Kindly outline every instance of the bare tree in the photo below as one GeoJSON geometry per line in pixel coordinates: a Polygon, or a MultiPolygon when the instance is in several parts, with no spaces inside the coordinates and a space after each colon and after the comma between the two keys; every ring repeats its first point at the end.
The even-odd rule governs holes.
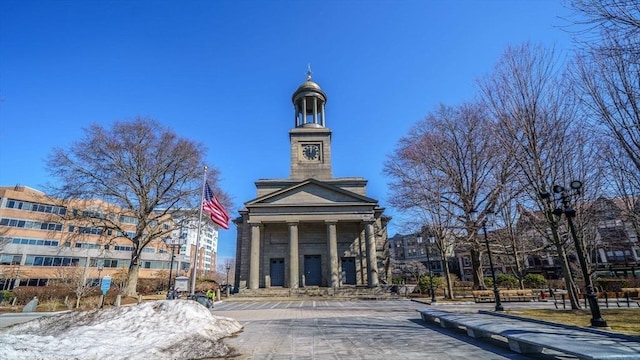
{"type": "Polygon", "coordinates": [[[405,273],[410,275],[414,279],[416,284],[418,284],[420,277],[427,274],[427,269],[425,265],[421,262],[417,261],[409,261],[405,263],[400,265],[399,268],[405,273]]]}
{"type": "Polygon", "coordinates": [[[559,218],[553,214],[554,204],[545,201],[539,194],[552,188],[553,184],[566,184],[577,177],[584,178],[585,164],[592,160],[584,157],[582,149],[586,137],[580,133],[580,125],[585,123],[580,117],[572,91],[563,75],[560,61],[554,51],[527,44],[520,46],[507,48],[493,73],[482,79],[479,83],[482,94],[488,107],[499,123],[496,133],[506,151],[513,155],[518,164],[519,172],[518,181],[527,196],[526,205],[535,208],[543,214],[546,221],[545,226],[538,229],[539,234],[546,237],[555,245],[573,308],[579,308],[576,289],[567,257],[566,244],[561,234],[562,224],[559,218]]]}
{"type": "MultiPolygon", "coordinates": [[[[124,295],[135,296],[142,250],[152,242],[169,235],[173,230],[172,215],[199,208],[199,202],[202,189],[202,169],[205,150],[202,145],[181,137],[152,119],[138,118],[130,122],[116,122],[110,130],[96,124],[85,130],[85,137],[65,149],[55,148],[49,157],[47,163],[48,170],[59,182],[51,188],[56,197],[64,199],[85,199],[89,208],[68,212],[74,221],[84,221],[106,233],[113,239],[127,239],[133,248],[124,295]]],[[[209,184],[215,188],[218,173],[215,169],[209,172],[209,184]]],[[[225,203],[229,198],[218,190],[219,199],[225,203]]]]}
{"type": "MultiPolygon", "coordinates": [[[[518,189],[513,189],[507,192],[510,196],[501,198],[501,206],[497,211],[496,218],[500,223],[501,228],[492,232],[491,236],[492,240],[492,252],[496,257],[496,264],[505,264],[509,265],[509,269],[518,280],[520,288],[524,289],[524,277],[526,274],[526,266],[529,256],[535,255],[546,250],[547,246],[544,242],[539,241],[539,237],[528,237],[519,225],[519,221],[521,214],[521,205],[522,199],[513,195],[522,192],[518,189]]],[[[515,182],[513,186],[519,186],[515,182]]]]}
{"type": "Polygon", "coordinates": [[[81,267],[77,265],[69,266],[57,267],[54,272],[56,279],[54,282],[75,293],[76,299],[75,308],[79,307],[81,299],[89,293],[92,287],[90,283],[87,280],[87,266],[81,267]]]}
{"type": "Polygon", "coordinates": [[[479,225],[489,208],[493,207],[512,175],[513,166],[509,157],[498,145],[495,139],[493,125],[480,104],[471,103],[455,107],[441,107],[416,124],[410,131],[409,135],[399,140],[399,146],[385,163],[385,173],[392,178],[390,185],[392,193],[390,202],[394,207],[416,214],[417,219],[426,219],[437,228],[447,217],[458,234],[464,234],[471,255],[474,272],[474,286],[479,289],[483,280],[480,258],[483,248],[478,232],[479,225]],[[471,217],[471,213],[476,210],[480,210],[480,221],[474,221],[471,217]]]}
{"type": "Polygon", "coordinates": [[[575,16],[569,20],[574,26],[574,40],[585,47],[590,48],[604,54],[610,51],[626,51],[640,55],[640,10],[640,3],[636,0],[571,0],[567,2],[568,7],[576,12],[575,16]]]}
{"type": "Polygon", "coordinates": [[[219,283],[224,284],[230,285],[227,283],[232,282],[235,277],[235,260],[231,258],[225,258],[218,266],[217,271],[218,275],[216,279],[219,283]]]}
{"type": "Polygon", "coordinates": [[[575,88],[583,104],[595,127],[594,137],[600,139],[598,153],[606,166],[605,178],[610,181],[606,189],[610,195],[622,199],[630,222],[636,233],[640,232],[640,149],[640,2],[633,0],[570,0],[567,5],[578,15],[570,19],[573,25],[574,39],[581,49],[576,61],[576,71],[575,88]]]}

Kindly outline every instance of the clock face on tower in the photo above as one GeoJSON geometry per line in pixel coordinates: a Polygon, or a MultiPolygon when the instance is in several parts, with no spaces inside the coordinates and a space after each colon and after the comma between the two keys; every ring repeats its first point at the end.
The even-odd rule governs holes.
{"type": "Polygon", "coordinates": [[[302,148],[302,154],[306,160],[319,160],[320,156],[320,145],[318,144],[304,144],[302,148]]]}

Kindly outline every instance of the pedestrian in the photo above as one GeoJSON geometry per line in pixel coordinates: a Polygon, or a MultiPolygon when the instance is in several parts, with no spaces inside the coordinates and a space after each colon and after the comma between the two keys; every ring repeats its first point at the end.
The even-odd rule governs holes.
{"type": "Polygon", "coordinates": [[[211,289],[209,289],[206,293],[207,298],[211,299],[213,302],[213,300],[215,296],[215,292],[211,289]]]}

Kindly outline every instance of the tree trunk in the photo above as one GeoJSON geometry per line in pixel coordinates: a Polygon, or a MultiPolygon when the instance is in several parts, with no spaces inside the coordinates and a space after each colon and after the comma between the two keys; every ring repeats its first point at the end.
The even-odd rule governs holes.
{"type": "MultiPolygon", "coordinates": [[[[450,278],[450,271],[448,261],[444,260],[443,261],[445,274],[445,278],[447,289],[448,299],[452,299],[454,298],[453,289],[453,285],[450,278]]],[[[441,256],[441,260],[442,259],[446,258],[443,256],[441,256]]]]}
{"type": "Polygon", "coordinates": [[[132,261],[129,267],[128,273],[127,284],[124,290],[124,295],[128,297],[133,297],[137,296],[137,283],[139,275],[139,267],[137,262],[132,261]]]}
{"type": "Polygon", "coordinates": [[[569,265],[566,257],[566,253],[563,244],[556,244],[556,246],[561,263],[562,271],[565,282],[567,289],[572,309],[581,309],[578,299],[577,291],[569,265]]]}
{"type": "Polygon", "coordinates": [[[471,251],[472,275],[473,273],[473,289],[480,289],[484,287],[484,279],[482,265],[481,267],[480,251],[474,248],[471,251]]]}
{"type": "Polygon", "coordinates": [[[78,309],[79,307],[80,302],[81,298],[82,297],[78,296],[77,295],[76,300],[75,308],[78,309]]]}

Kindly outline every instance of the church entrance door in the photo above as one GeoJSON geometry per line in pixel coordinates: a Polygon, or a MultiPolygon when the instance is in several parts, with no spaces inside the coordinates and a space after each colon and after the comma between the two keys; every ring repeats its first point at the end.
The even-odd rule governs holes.
{"type": "Polygon", "coordinates": [[[285,272],[284,259],[280,258],[276,259],[271,259],[270,264],[270,270],[271,286],[284,286],[285,272]]]}
{"type": "Polygon", "coordinates": [[[341,257],[342,265],[342,280],[343,284],[348,285],[356,285],[356,265],[354,257],[341,257]]]}
{"type": "Polygon", "coordinates": [[[305,286],[321,286],[321,259],[320,255],[305,255],[304,262],[305,286]]]}

